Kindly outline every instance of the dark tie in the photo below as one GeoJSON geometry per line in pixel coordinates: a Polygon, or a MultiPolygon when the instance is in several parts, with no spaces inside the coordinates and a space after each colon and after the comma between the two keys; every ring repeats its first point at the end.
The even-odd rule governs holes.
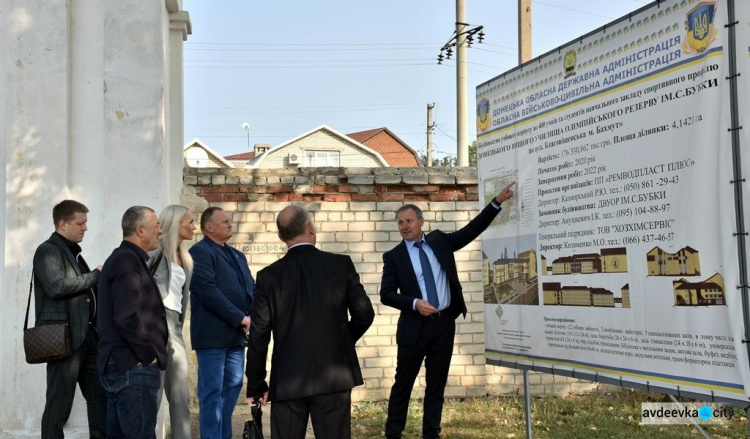
{"type": "Polygon", "coordinates": [[[413,243],[419,250],[419,255],[428,301],[432,306],[438,309],[439,303],[435,281],[432,269],[427,255],[422,246],[423,241],[413,243]]]}

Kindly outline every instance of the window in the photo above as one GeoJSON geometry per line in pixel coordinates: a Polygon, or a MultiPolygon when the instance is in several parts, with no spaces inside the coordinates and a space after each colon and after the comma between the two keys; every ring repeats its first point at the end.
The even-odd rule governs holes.
{"type": "Polygon", "coordinates": [[[313,167],[323,167],[327,166],[332,167],[338,167],[340,162],[340,151],[309,151],[309,150],[305,152],[306,158],[306,166],[313,167]]]}

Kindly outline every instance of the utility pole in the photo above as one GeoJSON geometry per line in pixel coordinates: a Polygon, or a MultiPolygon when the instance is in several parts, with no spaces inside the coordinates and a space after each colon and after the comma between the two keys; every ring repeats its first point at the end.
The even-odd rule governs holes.
{"type": "Polygon", "coordinates": [[[532,58],[531,29],[531,0],[518,0],[518,25],[519,65],[524,63],[532,58]]]}
{"type": "Polygon", "coordinates": [[[431,168],[432,164],[432,132],[434,128],[433,117],[432,111],[435,105],[436,104],[432,103],[427,105],[427,154],[427,162],[426,166],[431,168]]]}
{"type": "Polygon", "coordinates": [[[456,57],[457,90],[457,166],[468,166],[468,101],[467,94],[468,82],[466,30],[468,26],[466,19],[466,0],[456,0],[456,48],[457,58],[456,57]]]}
{"type": "Polygon", "coordinates": [[[438,64],[442,64],[442,60],[451,58],[454,46],[456,50],[456,77],[457,99],[456,105],[457,113],[457,166],[468,166],[468,114],[469,116],[467,95],[468,73],[467,49],[472,45],[474,35],[478,33],[478,39],[481,44],[484,38],[483,26],[472,26],[466,22],[466,0],[456,0],[456,28],[452,37],[441,49],[438,59],[438,64]]]}

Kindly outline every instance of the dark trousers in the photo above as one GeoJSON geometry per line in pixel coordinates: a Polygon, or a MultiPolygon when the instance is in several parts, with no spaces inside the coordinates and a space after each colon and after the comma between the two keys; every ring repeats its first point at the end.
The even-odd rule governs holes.
{"type": "Polygon", "coordinates": [[[444,393],[452,355],[455,332],[455,320],[445,315],[435,319],[427,317],[423,319],[417,344],[413,346],[398,346],[396,375],[389,399],[388,414],[385,431],[387,438],[400,438],[405,427],[411,393],[423,360],[425,361],[426,377],[426,386],[424,399],[423,438],[439,438],[444,393]]]}
{"type": "Polygon", "coordinates": [[[106,438],[106,396],[100,382],[96,364],[98,352],[97,348],[98,336],[94,328],[90,327],[86,336],[81,346],[73,352],[72,356],[62,361],[47,363],[47,383],[46,400],[41,427],[41,439],[60,439],[64,438],[63,428],[70,415],[75,395],[76,383],[80,386],[81,392],[86,401],[90,438],[106,438]]]}
{"type": "Polygon", "coordinates": [[[161,373],[156,362],[149,365],[138,364],[123,373],[119,372],[115,366],[114,360],[110,357],[105,367],[101,380],[107,396],[107,429],[109,439],[156,439],[155,429],[158,409],[157,404],[157,395],[161,387],[161,373]]]}
{"type": "Polygon", "coordinates": [[[312,418],[313,429],[316,439],[351,439],[351,389],[346,391],[320,395],[284,401],[272,401],[271,414],[271,437],[289,439],[304,439],[308,422],[308,417],[312,418]]]}

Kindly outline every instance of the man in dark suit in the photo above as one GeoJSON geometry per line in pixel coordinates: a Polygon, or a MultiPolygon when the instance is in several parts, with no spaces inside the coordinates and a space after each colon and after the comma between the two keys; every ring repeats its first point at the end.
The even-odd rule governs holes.
{"type": "Polygon", "coordinates": [[[226,243],[232,237],[232,224],[226,212],[217,207],[210,207],[204,211],[201,217],[201,229],[205,237],[189,250],[195,264],[190,288],[191,318],[191,342],[198,361],[198,378],[197,389],[200,410],[199,415],[201,437],[215,439],[229,439],[232,435],[232,415],[241,391],[244,365],[244,346],[245,333],[250,329],[249,312],[254,293],[254,284],[245,255],[226,243]]]}
{"type": "Polygon", "coordinates": [[[122,219],[123,242],[116,248],[104,264],[98,285],[101,312],[97,324],[101,337],[97,364],[103,386],[107,394],[107,425],[109,438],[155,438],[158,393],[161,386],[161,371],[166,370],[167,358],[166,346],[168,334],[165,308],[160,293],[147,264],[149,258],[147,252],[156,249],[161,232],[155,212],[148,207],[134,206],[126,211],[122,219]]]}
{"type": "Polygon", "coordinates": [[[364,383],[354,345],[372,323],[375,315],[372,307],[350,257],[321,251],[315,248],[316,234],[310,214],[301,206],[289,206],[281,211],[277,218],[278,236],[289,248],[284,257],[259,272],[257,276],[257,293],[252,312],[247,372],[248,382],[248,404],[251,396],[273,401],[270,436],[289,439],[304,438],[309,416],[311,416],[316,438],[345,439],[351,437],[351,388],[364,383]],[[274,340],[270,389],[265,380],[267,351],[272,331],[274,340]]]}
{"type": "Polygon", "coordinates": [[[410,395],[423,360],[426,368],[426,386],[424,400],[423,438],[439,438],[444,391],[451,361],[455,331],[455,320],[460,314],[466,315],[467,310],[458,276],[454,254],[475,239],[488,227],[499,212],[501,203],[513,196],[512,183],[502,190],[472,221],[456,232],[448,233],[436,230],[426,235],[422,232],[424,221],[421,209],[411,204],[402,206],[397,212],[398,229],[404,240],[394,248],[383,255],[384,264],[380,294],[382,304],[401,310],[396,337],[398,346],[396,375],[389,399],[388,414],[385,430],[386,438],[400,438],[405,426],[410,395]]]}
{"type": "Polygon", "coordinates": [[[33,268],[35,288],[36,325],[66,321],[71,331],[73,354],[68,359],[47,363],[47,388],[41,435],[42,439],[56,439],[64,437],[63,428],[70,416],[77,382],[86,401],[90,438],[106,438],[106,396],[101,386],[96,366],[98,335],[95,328],[97,291],[96,287],[101,265],[91,271],[82,257],[80,244],[87,229],[87,207],[75,200],[65,200],[54,206],[52,213],[55,231],[50,238],[39,246],[34,255],[33,268]]]}

